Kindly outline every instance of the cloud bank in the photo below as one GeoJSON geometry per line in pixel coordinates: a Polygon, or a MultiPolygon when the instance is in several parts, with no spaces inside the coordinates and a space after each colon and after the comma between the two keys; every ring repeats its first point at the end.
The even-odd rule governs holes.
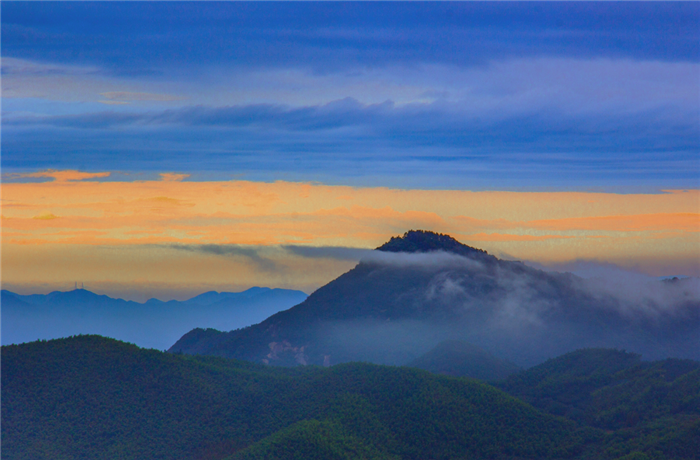
{"type": "Polygon", "coordinates": [[[326,4],[155,4],[106,2],[68,6],[58,3],[10,3],[3,14],[3,96],[10,96],[3,104],[3,169],[10,172],[31,172],[48,168],[124,171],[132,173],[161,169],[213,175],[235,172],[253,180],[296,180],[409,188],[500,189],[652,190],[662,188],[696,188],[700,131],[697,99],[700,50],[697,26],[700,10],[695,3],[546,3],[534,15],[529,6],[484,3],[326,4]]]}

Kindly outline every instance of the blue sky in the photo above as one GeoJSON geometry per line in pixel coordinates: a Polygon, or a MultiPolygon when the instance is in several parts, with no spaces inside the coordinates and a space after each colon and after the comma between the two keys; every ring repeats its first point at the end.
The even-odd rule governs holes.
{"type": "Polygon", "coordinates": [[[228,179],[313,181],[331,184],[431,189],[648,191],[700,187],[700,4],[696,2],[434,3],[274,3],[2,2],[3,174],[56,169],[115,172],[109,180],[152,178],[165,171],[191,174],[190,180],[228,179]]]}

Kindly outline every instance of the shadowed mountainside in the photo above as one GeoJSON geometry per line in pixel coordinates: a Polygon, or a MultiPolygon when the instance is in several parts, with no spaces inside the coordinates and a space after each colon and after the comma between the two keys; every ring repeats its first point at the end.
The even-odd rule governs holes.
{"type": "Polygon", "coordinates": [[[274,315],[259,324],[239,330],[224,332],[212,329],[195,329],[186,334],[169,349],[173,352],[208,354],[280,365],[315,364],[325,365],[351,361],[366,361],[383,364],[404,365],[446,340],[466,341],[520,366],[529,366],[566,352],[585,347],[608,347],[632,350],[652,359],[670,357],[700,359],[700,300],[697,280],[691,279],[645,286],[654,295],[635,299],[613,294],[569,273],[552,273],[534,269],[520,262],[500,260],[482,251],[462,244],[448,236],[424,231],[411,231],[400,237],[394,237],[348,272],[319,289],[297,306],[274,315]]]}

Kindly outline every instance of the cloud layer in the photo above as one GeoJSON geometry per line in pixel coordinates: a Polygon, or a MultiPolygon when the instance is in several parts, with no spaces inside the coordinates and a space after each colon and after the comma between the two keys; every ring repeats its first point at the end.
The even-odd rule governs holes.
{"type": "Polygon", "coordinates": [[[548,3],[537,6],[469,3],[337,4],[147,3],[103,3],[92,4],[10,3],[3,14],[3,167],[6,172],[26,173],[49,168],[138,172],[167,170],[219,179],[238,173],[251,180],[295,180],[342,184],[410,188],[649,191],[664,188],[698,188],[700,123],[698,105],[700,50],[697,26],[700,9],[695,3],[548,3]]]}
{"type": "Polygon", "coordinates": [[[370,250],[410,229],[427,229],[450,234],[466,244],[503,256],[550,265],[580,260],[604,261],[651,275],[700,275],[697,256],[700,216],[697,211],[698,191],[679,191],[656,194],[493,192],[438,191],[368,188],[285,182],[265,183],[240,181],[210,182],[194,181],[165,174],[162,180],[118,181],[106,173],[84,174],[78,171],[48,171],[41,175],[55,180],[37,183],[3,183],[3,283],[15,286],[36,283],[72,283],[77,280],[104,285],[111,283],[150,285],[173,283],[221,290],[266,285],[312,290],[351,268],[356,262],[381,257],[370,250]]]}
{"type": "Polygon", "coordinates": [[[43,5],[13,4],[7,6],[3,15],[3,53],[10,56],[24,55],[38,60],[49,57],[61,61],[88,60],[109,68],[115,73],[138,75],[185,61],[200,65],[221,60],[247,66],[288,66],[295,62],[322,71],[366,65],[385,65],[397,62],[437,62],[464,65],[480,64],[492,59],[516,56],[571,55],[582,57],[628,57],[637,59],[698,61],[699,53],[697,19],[700,9],[694,3],[632,4],[567,3],[533,6],[525,4],[504,5],[485,3],[324,4],[253,4],[237,3],[215,4],[155,4],[139,3],[66,5],[57,3],[43,5]],[[80,45],[80,56],[72,51],[80,45]]]}
{"type": "Polygon", "coordinates": [[[700,3],[688,2],[544,2],[539,4],[486,2],[321,3],[253,2],[8,2],[2,10],[2,142],[3,282],[36,283],[87,281],[104,283],[222,285],[234,278],[241,288],[259,283],[310,289],[349,268],[362,252],[414,227],[441,231],[498,254],[549,264],[581,260],[605,261],[651,274],[697,274],[700,125],[700,3]]]}

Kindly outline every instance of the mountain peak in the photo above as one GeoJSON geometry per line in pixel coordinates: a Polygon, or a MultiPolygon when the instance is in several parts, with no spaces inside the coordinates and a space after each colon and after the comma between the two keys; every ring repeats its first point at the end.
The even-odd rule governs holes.
{"type": "Polygon", "coordinates": [[[422,230],[409,230],[400,237],[393,237],[386,243],[376,249],[380,251],[393,252],[412,252],[410,253],[437,251],[444,251],[466,256],[482,255],[484,256],[488,254],[486,251],[471,247],[461,243],[447,234],[442,234],[430,231],[422,230]]]}

